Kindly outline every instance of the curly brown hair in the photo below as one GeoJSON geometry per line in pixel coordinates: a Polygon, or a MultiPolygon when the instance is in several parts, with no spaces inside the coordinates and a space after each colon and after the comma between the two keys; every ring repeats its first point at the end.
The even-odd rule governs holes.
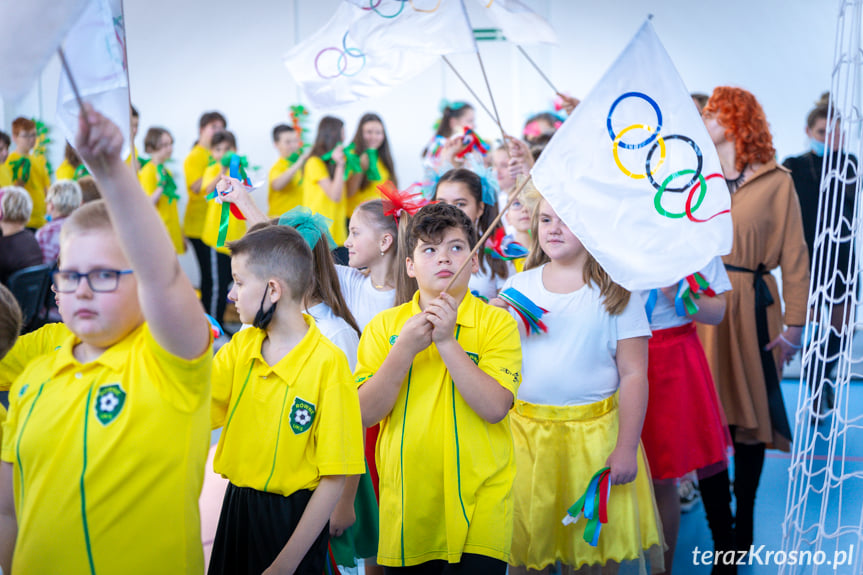
{"type": "Polygon", "coordinates": [[[766,163],[776,156],[772,141],[772,136],[762,107],[751,93],[740,88],[722,86],[715,88],[703,112],[705,116],[715,116],[719,124],[725,128],[725,138],[735,145],[735,168],[741,172],[746,165],[753,163],[766,163]]]}

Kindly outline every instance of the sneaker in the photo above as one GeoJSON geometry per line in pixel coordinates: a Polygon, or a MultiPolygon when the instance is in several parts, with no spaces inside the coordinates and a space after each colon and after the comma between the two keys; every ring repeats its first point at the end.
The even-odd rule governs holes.
{"type": "Polygon", "coordinates": [[[692,508],[700,501],[700,492],[695,482],[689,479],[685,479],[680,482],[678,489],[680,500],[681,513],[686,513],[692,510],[692,508]]]}

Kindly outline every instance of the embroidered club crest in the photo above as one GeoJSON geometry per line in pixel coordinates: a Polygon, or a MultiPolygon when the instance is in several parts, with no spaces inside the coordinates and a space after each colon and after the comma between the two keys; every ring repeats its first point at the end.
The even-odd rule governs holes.
{"type": "Polygon", "coordinates": [[[301,434],[308,430],[311,426],[314,420],[316,412],[315,405],[300,398],[296,397],[292,405],[290,416],[290,427],[295,434],[301,434]]]}
{"type": "Polygon", "coordinates": [[[126,397],[126,393],[119,383],[104,385],[98,388],[94,404],[96,415],[101,424],[106,426],[115,420],[122,410],[124,406],[126,397]]]}

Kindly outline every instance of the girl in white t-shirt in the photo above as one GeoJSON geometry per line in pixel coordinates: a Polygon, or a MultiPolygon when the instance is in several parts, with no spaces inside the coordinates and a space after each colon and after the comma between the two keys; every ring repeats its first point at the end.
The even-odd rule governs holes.
{"type": "MultiPolygon", "coordinates": [[[[457,168],[444,173],[437,182],[434,197],[436,201],[454,205],[462,210],[474,223],[478,236],[482,236],[496,217],[498,212],[496,192],[490,182],[485,181],[474,171],[464,168],[457,168]]],[[[479,253],[479,271],[471,276],[469,287],[471,293],[487,301],[495,298],[509,275],[509,267],[505,261],[491,257],[483,248],[479,253]]]]}
{"type": "Polygon", "coordinates": [[[381,200],[371,200],[357,206],[350,220],[347,240],[344,245],[348,250],[349,266],[337,266],[337,270],[344,295],[349,307],[356,318],[361,332],[374,316],[394,305],[396,292],[397,250],[398,224],[395,218],[384,214],[383,204],[381,200]]]}
{"type": "Polygon", "coordinates": [[[514,288],[548,313],[542,317],[548,332],[528,335],[521,325],[523,363],[522,380],[511,418],[516,457],[514,528],[510,572],[514,574],[545,569],[559,561],[570,571],[631,562],[644,574],[647,556],[653,568],[662,565],[664,544],[646,462],[639,440],[647,401],[648,324],[642,301],[612,281],[544,199],[533,211],[530,255],[523,271],[509,279],[503,289],[514,288]],[[595,547],[584,541],[585,519],[568,526],[560,521],[569,508],[584,494],[593,475],[604,467],[610,467],[610,494],[607,508],[608,518],[595,547]]]}
{"type": "MultiPolygon", "coordinates": [[[[703,270],[684,279],[685,283],[643,292],[652,334],[649,344],[649,362],[648,366],[649,398],[642,434],[642,441],[649,464],[668,549],[665,556],[666,573],[670,572],[679,528],[680,516],[680,502],[677,486],[680,479],[695,470],[703,488],[710,489],[716,476],[725,474],[727,483],[727,464],[732,442],[706,357],[697,334],[694,322],[718,326],[725,312],[725,292],[732,288],[720,256],[715,257],[703,270]]],[[[734,548],[729,492],[726,483],[724,504],[708,497],[703,498],[708,521],[714,540],[715,549],[727,551],[734,548]]]]}

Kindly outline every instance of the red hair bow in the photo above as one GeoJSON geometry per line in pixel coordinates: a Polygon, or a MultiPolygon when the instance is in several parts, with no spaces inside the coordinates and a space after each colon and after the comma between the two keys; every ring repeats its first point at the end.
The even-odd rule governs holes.
{"type": "Polygon", "coordinates": [[[413,184],[403,191],[399,191],[393,183],[389,180],[381,185],[377,186],[381,196],[383,205],[384,215],[393,217],[397,221],[401,214],[406,212],[410,215],[414,215],[421,208],[431,202],[418,192],[412,192],[416,188],[421,188],[420,184],[413,184]]]}

